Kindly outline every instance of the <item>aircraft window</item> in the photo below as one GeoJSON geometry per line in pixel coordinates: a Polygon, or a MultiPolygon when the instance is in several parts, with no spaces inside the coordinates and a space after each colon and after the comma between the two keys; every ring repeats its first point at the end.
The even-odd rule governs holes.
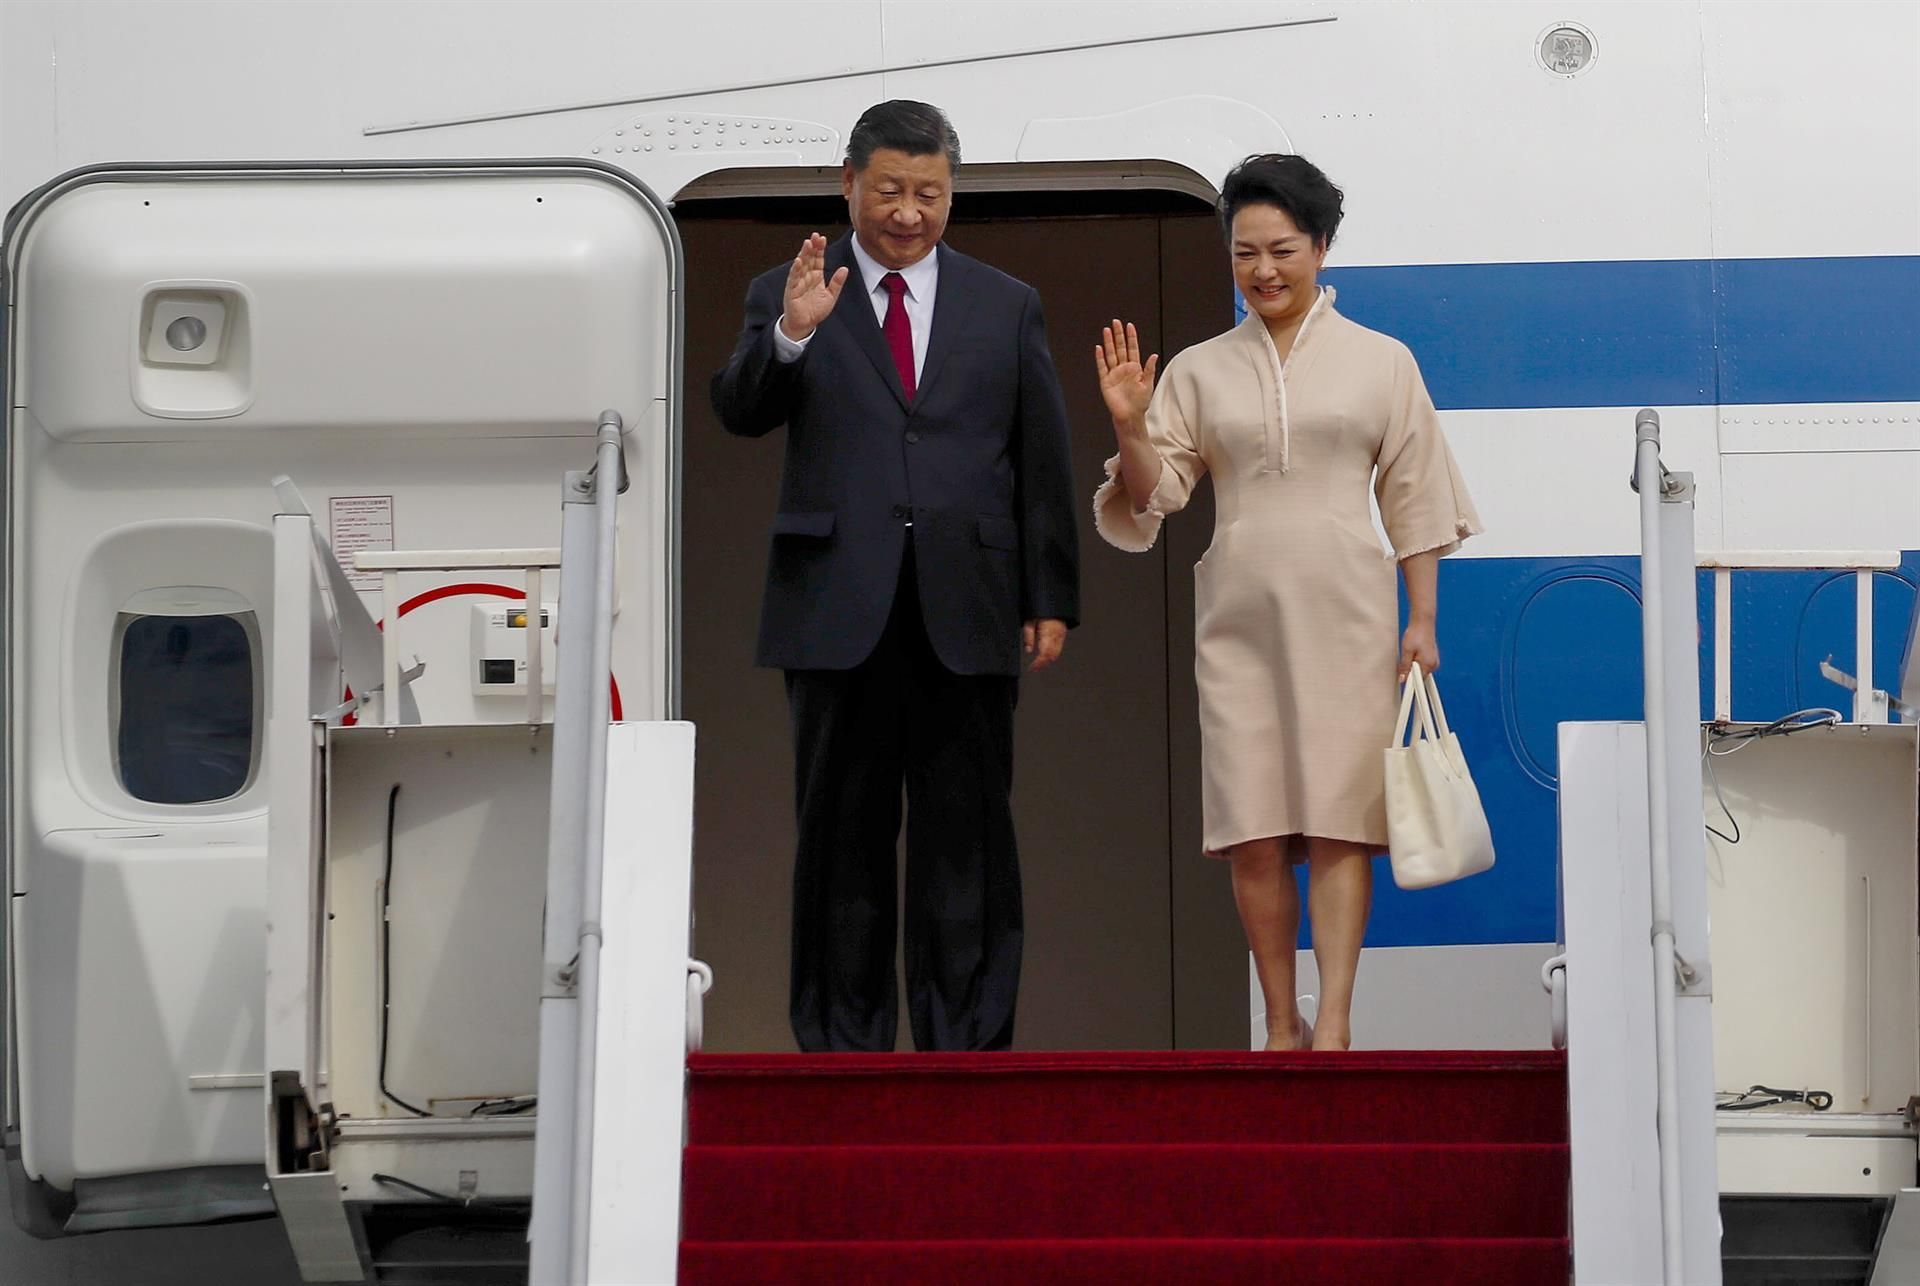
{"type": "Polygon", "coordinates": [[[117,770],[125,790],[144,802],[175,805],[207,803],[234,797],[246,787],[254,771],[258,738],[257,625],[254,614],[150,615],[123,612],[119,615],[117,681],[113,712],[117,770]]]}

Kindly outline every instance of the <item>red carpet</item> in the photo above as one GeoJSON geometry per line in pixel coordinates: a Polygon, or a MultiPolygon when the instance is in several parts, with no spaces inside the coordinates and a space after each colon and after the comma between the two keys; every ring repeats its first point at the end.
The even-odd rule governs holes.
{"type": "Polygon", "coordinates": [[[1365,1053],[1344,1054],[1148,1053],[809,1056],[701,1055],[691,1059],[681,1281],[688,1283],[898,1283],[1253,1282],[1546,1284],[1568,1281],[1564,1059],[1555,1053],[1365,1053]]]}

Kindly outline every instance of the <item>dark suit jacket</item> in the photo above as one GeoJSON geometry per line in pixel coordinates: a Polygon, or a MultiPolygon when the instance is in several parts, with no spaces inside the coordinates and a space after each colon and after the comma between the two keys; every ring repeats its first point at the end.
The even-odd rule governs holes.
{"type": "Polygon", "coordinates": [[[1021,624],[1034,617],[1078,621],[1077,537],[1065,407],[1045,338],[1040,300],[1033,288],[941,244],[932,331],[915,400],[908,406],[847,234],[826,252],[827,276],[844,265],[851,271],[837,305],[793,364],[778,361],[773,340],[790,265],[783,264],[754,279],[747,293],[744,328],[734,354],[712,381],[712,400],[724,426],[734,434],[759,437],[784,424],[788,430],[778,512],[774,519],[756,663],[788,669],[849,669],[869,656],[888,619],[911,520],[917,578],[926,631],[942,664],[957,674],[1019,674],[1021,624]]]}

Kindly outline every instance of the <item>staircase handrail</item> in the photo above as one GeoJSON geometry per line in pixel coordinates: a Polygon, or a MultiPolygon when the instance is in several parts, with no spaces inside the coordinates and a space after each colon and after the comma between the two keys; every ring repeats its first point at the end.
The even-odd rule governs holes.
{"type": "MultiPolygon", "coordinates": [[[[1717,1254],[1700,1261],[1707,1230],[1687,1222],[1706,1219],[1719,1198],[1711,1142],[1703,1142],[1697,1127],[1703,1110],[1710,1115],[1712,1102],[1682,1101],[1682,1082],[1692,1096],[1710,1093],[1711,1055],[1693,1047],[1701,1037],[1701,1006],[1711,1003],[1711,973],[1707,958],[1704,896],[1705,838],[1691,823],[1674,830],[1688,792],[1698,801],[1698,677],[1693,668],[1696,609],[1692,573],[1693,476],[1669,472],[1662,463],[1659,413],[1645,408],[1636,415],[1634,485],[1640,499],[1641,583],[1649,892],[1649,939],[1652,950],[1656,1108],[1662,1277],[1667,1286],[1684,1286],[1688,1270],[1719,1280],[1717,1254]],[[1683,875],[1687,892],[1683,928],[1695,960],[1680,953],[1675,872],[1683,875]],[[1678,1007],[1682,1000],[1690,1007],[1685,1051],[1678,1007]],[[1671,550],[1664,547],[1667,536],[1679,543],[1671,550]]],[[[1634,968],[1631,954],[1622,966],[1634,968]]]]}
{"type": "Polygon", "coordinates": [[[543,572],[561,567],[561,551],[557,548],[401,551],[364,551],[354,554],[355,571],[382,575],[382,685],[381,722],[389,726],[402,722],[397,700],[387,698],[425,670],[420,663],[403,670],[399,658],[399,623],[402,617],[398,575],[403,572],[430,572],[519,570],[525,572],[525,623],[527,724],[540,725],[544,715],[543,634],[543,572]]]}
{"type": "Polygon", "coordinates": [[[1899,701],[1874,685],[1872,650],[1874,631],[1873,581],[1876,572],[1897,570],[1902,565],[1899,552],[1884,550],[1808,551],[1763,550],[1721,551],[1698,553],[1696,566],[1714,573],[1714,688],[1713,717],[1716,722],[1732,722],[1732,655],[1733,621],[1731,582],[1734,571],[1818,571],[1853,572],[1855,584],[1855,655],[1853,675],[1848,676],[1823,661],[1822,674],[1854,692],[1853,722],[1886,723],[1889,707],[1899,701]]]}

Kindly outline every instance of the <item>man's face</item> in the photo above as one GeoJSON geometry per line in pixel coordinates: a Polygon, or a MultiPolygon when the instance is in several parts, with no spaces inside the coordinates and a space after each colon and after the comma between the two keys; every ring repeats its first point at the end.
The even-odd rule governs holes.
{"type": "Polygon", "coordinates": [[[883,147],[872,153],[865,168],[856,172],[850,163],[843,166],[843,192],[848,202],[851,221],[862,245],[877,262],[892,270],[907,268],[931,253],[943,234],[951,209],[952,172],[944,152],[915,155],[883,147]]]}

